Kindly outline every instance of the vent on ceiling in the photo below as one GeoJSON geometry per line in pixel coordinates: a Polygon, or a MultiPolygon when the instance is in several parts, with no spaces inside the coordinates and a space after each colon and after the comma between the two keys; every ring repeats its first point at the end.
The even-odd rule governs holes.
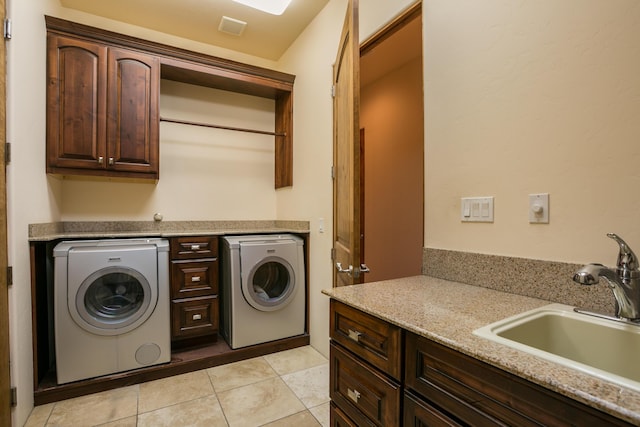
{"type": "Polygon", "coordinates": [[[225,16],[223,16],[220,22],[218,29],[219,31],[236,36],[241,36],[247,24],[246,22],[225,16]]]}

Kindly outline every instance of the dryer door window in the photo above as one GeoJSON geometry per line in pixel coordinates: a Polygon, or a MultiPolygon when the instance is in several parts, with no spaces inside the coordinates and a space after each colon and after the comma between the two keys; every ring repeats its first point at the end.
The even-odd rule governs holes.
{"type": "Polygon", "coordinates": [[[248,276],[248,283],[243,284],[243,291],[245,298],[250,305],[259,310],[264,311],[273,311],[278,310],[286,306],[292,300],[296,290],[294,274],[290,264],[281,258],[275,257],[269,257],[264,259],[253,268],[248,276]]]}
{"type": "Polygon", "coordinates": [[[81,320],[86,323],[79,325],[92,333],[98,330],[104,330],[105,334],[122,333],[137,326],[149,310],[151,302],[151,288],[149,283],[142,274],[133,269],[125,267],[107,267],[92,274],[82,283],[76,296],[76,308],[81,320]]]}

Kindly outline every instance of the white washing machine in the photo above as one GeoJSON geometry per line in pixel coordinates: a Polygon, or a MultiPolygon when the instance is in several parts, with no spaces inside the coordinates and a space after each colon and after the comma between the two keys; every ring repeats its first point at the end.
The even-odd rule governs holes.
{"type": "Polygon", "coordinates": [[[221,258],[223,270],[221,296],[223,304],[221,326],[222,335],[233,349],[300,335],[305,332],[306,309],[306,292],[303,239],[294,235],[249,235],[245,236],[228,236],[223,238],[221,258]]]}
{"type": "Polygon", "coordinates": [[[59,384],[120,372],[170,361],[170,326],[168,241],[164,239],[114,239],[106,240],[63,241],[54,248],[55,265],[54,294],[54,325],[57,380],[59,384]]]}

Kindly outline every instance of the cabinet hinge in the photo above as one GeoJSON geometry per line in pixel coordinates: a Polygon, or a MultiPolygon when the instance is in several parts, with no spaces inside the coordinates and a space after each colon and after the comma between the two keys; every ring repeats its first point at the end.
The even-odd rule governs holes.
{"type": "Polygon", "coordinates": [[[12,286],[13,284],[13,271],[12,266],[8,266],[7,269],[7,286],[12,286]]]}
{"type": "Polygon", "coordinates": [[[10,390],[10,403],[11,407],[16,407],[17,405],[17,389],[16,387],[12,387],[10,390]]]}
{"type": "Polygon", "coordinates": [[[9,41],[12,37],[12,23],[10,19],[9,18],[5,18],[3,24],[3,29],[4,39],[9,41]]]}
{"type": "Polygon", "coordinates": [[[9,142],[5,143],[5,164],[9,164],[11,161],[11,143],[7,143],[9,142]]]}
{"type": "Polygon", "coordinates": [[[335,84],[333,85],[332,86],[331,91],[332,97],[335,97],[336,95],[336,88],[335,84]]]}

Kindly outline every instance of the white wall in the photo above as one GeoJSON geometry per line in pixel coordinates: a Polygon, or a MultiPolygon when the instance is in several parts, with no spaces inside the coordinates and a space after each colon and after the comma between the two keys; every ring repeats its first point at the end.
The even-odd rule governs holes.
{"type": "MultiPolygon", "coordinates": [[[[331,264],[328,257],[331,244],[331,181],[328,175],[332,157],[331,100],[330,96],[331,70],[346,6],[345,0],[332,0],[279,63],[266,60],[62,8],[57,0],[10,0],[9,15],[13,21],[13,38],[8,44],[8,102],[7,133],[13,147],[13,160],[7,171],[8,185],[9,257],[14,269],[14,285],[10,292],[10,335],[12,380],[18,391],[18,405],[13,414],[13,425],[23,425],[33,405],[31,326],[31,305],[29,265],[28,224],[66,220],[118,220],[149,219],[153,212],[162,211],[167,220],[208,219],[261,219],[265,218],[310,220],[313,227],[311,235],[311,328],[312,344],[328,355],[328,300],[319,293],[321,289],[331,286],[331,264]],[[161,125],[162,146],[160,180],[158,184],[124,183],[116,180],[64,179],[45,176],[45,143],[46,45],[45,14],[142,38],[259,66],[296,74],[294,109],[294,187],[275,191],[270,176],[268,182],[259,177],[266,176],[268,149],[259,148],[253,140],[248,142],[247,156],[238,156],[237,147],[205,146],[204,141],[210,139],[198,130],[176,130],[165,124],[161,125]],[[231,193],[219,183],[228,180],[236,173],[219,167],[209,170],[202,160],[193,164],[184,156],[216,150],[234,161],[241,159],[260,165],[258,173],[241,184],[251,194],[231,193]],[[171,202],[175,196],[187,198],[202,190],[209,196],[202,208],[196,211],[171,202]],[[317,232],[318,218],[325,218],[325,234],[317,232]],[[181,156],[176,164],[170,153],[181,156]],[[124,199],[129,205],[115,208],[124,199]],[[178,176],[186,170],[190,177],[178,176]]],[[[362,2],[363,39],[411,2],[406,0],[395,2],[378,0],[362,2]]],[[[181,107],[194,101],[166,98],[172,90],[165,82],[163,108],[181,107]]],[[[209,92],[208,108],[215,109],[214,94],[209,92]]],[[[263,120],[262,113],[257,113],[259,122],[263,120]]]]}
{"type": "MultiPolygon", "coordinates": [[[[61,216],[64,221],[111,220],[144,220],[151,221],[155,212],[162,213],[165,220],[267,220],[276,218],[276,201],[274,185],[274,136],[162,122],[160,126],[160,180],[151,182],[77,178],[63,178],[61,188],[61,216]]],[[[275,104],[273,100],[163,80],[161,84],[160,105],[160,117],[274,132],[275,104]]]]}
{"type": "MultiPolygon", "coordinates": [[[[238,135],[224,135],[224,141],[208,145],[220,133],[181,129],[165,124],[161,124],[161,179],[158,184],[124,183],[115,180],[65,179],[45,176],[46,65],[46,43],[45,14],[188,49],[268,68],[278,68],[274,62],[182,39],[156,32],[61,8],[57,0],[9,0],[8,14],[13,22],[13,38],[8,44],[8,83],[7,134],[12,146],[12,162],[7,169],[9,261],[14,268],[14,286],[9,290],[11,378],[18,391],[18,405],[13,411],[13,422],[15,426],[24,424],[33,404],[30,273],[28,237],[28,224],[67,220],[151,220],[152,212],[161,211],[167,220],[208,219],[274,219],[276,214],[276,193],[273,187],[273,145],[264,145],[262,139],[245,136],[238,146],[238,135]],[[216,161],[206,162],[197,155],[213,152],[234,163],[238,170],[230,171],[216,161]],[[203,194],[196,208],[186,201],[199,194],[203,194]],[[244,167],[256,168],[240,177],[237,172],[244,167]],[[236,183],[235,194],[227,186],[229,179],[236,183]]],[[[218,94],[208,90],[200,90],[198,97],[183,99],[185,91],[176,96],[172,82],[163,82],[163,108],[181,113],[197,104],[202,108],[201,96],[209,97],[203,104],[207,112],[216,111],[218,94]]],[[[236,99],[232,102],[245,114],[250,114],[256,126],[273,126],[272,106],[263,104],[256,110],[247,109],[247,103],[236,99]]],[[[195,112],[181,118],[198,117],[195,112]]]]}
{"type": "MultiPolygon", "coordinates": [[[[615,248],[603,233],[617,230],[633,247],[640,248],[640,228],[637,224],[640,201],[634,192],[640,182],[640,119],[640,4],[635,0],[429,0],[424,2],[425,150],[425,243],[428,247],[576,262],[615,262],[615,248]],[[492,224],[460,224],[459,197],[495,195],[496,221],[492,224]],[[551,224],[528,225],[526,195],[536,192],[551,192],[551,224]]],[[[14,266],[15,286],[10,290],[12,375],[20,393],[13,423],[21,425],[32,405],[31,333],[27,224],[99,215],[95,212],[78,212],[74,201],[76,184],[46,177],[44,172],[45,116],[45,13],[133,35],[296,74],[294,98],[294,187],[272,192],[277,219],[311,220],[311,344],[328,353],[328,301],[319,291],[331,286],[331,215],[332,185],[329,174],[332,156],[331,70],[347,0],[332,0],[277,64],[58,8],[56,0],[11,1],[10,12],[14,25],[14,38],[9,44],[9,75],[8,136],[13,145],[13,162],[8,168],[10,260],[14,266]],[[325,233],[318,233],[319,217],[325,220],[325,233]]],[[[368,37],[413,1],[361,0],[361,40],[368,37]]],[[[184,210],[175,210],[176,219],[188,219],[184,210]]]]}
{"type": "Polygon", "coordinates": [[[430,0],[424,3],[425,113],[425,223],[426,247],[561,261],[614,263],[618,247],[604,235],[615,231],[640,252],[639,214],[640,146],[640,3],[636,0],[454,0],[430,0]],[[495,196],[495,222],[491,224],[464,224],[459,221],[461,196],[495,196]],[[528,224],[528,193],[550,193],[550,225],[528,224]]]}

